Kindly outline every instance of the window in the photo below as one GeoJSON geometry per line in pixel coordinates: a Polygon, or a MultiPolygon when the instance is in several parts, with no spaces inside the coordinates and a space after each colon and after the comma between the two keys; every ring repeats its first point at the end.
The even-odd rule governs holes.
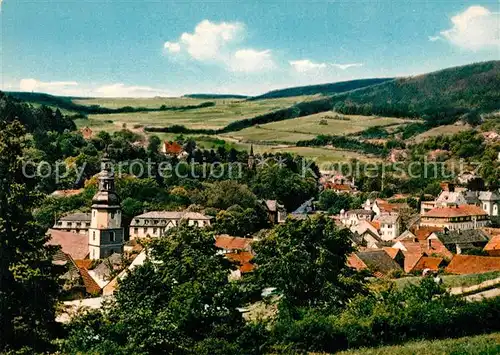
{"type": "Polygon", "coordinates": [[[93,241],[95,241],[96,234],[94,230],[93,233],[93,241]]]}
{"type": "Polygon", "coordinates": [[[111,212],[111,219],[114,219],[115,217],[115,213],[113,212],[111,212]]]}
{"type": "Polygon", "coordinates": [[[143,233],[146,234],[147,234],[147,228],[143,228],[143,233]]]}
{"type": "Polygon", "coordinates": [[[93,217],[97,216],[96,215],[96,211],[94,209],[93,213],[93,217]]]}
{"type": "Polygon", "coordinates": [[[115,240],[115,232],[110,232],[110,242],[114,242],[115,240]]]}
{"type": "Polygon", "coordinates": [[[95,250],[94,248],[92,253],[93,259],[95,259],[95,250]]]}
{"type": "Polygon", "coordinates": [[[157,234],[158,230],[158,228],[153,228],[153,234],[157,234]]]}
{"type": "Polygon", "coordinates": [[[138,234],[138,228],[134,228],[134,234],[138,234]]]}

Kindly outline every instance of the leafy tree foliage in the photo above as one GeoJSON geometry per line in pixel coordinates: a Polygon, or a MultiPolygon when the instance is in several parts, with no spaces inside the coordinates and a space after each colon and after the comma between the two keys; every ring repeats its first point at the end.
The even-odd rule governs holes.
{"type": "Polygon", "coordinates": [[[0,121],[0,325],[1,329],[0,344],[0,351],[27,348],[31,351],[45,351],[55,329],[55,306],[59,289],[58,272],[52,264],[53,249],[44,246],[47,239],[39,225],[34,222],[31,211],[39,197],[26,185],[21,166],[21,160],[25,131],[19,121],[8,124],[0,121]]]}
{"type": "Polygon", "coordinates": [[[239,344],[239,337],[245,328],[242,316],[237,308],[242,306],[242,298],[237,284],[228,281],[228,274],[233,265],[216,251],[212,234],[204,230],[183,225],[171,231],[167,237],[154,240],[151,245],[151,254],[153,261],[136,268],[120,283],[115,303],[107,306],[103,316],[97,315],[76,320],[75,326],[71,326],[66,348],[72,351],[107,353],[129,353],[140,354],[163,353],[183,354],[194,353],[217,353],[228,354],[241,351],[239,344]],[[91,341],[97,339],[107,339],[103,342],[91,341]]]}
{"type": "Polygon", "coordinates": [[[289,220],[283,225],[275,227],[268,236],[253,245],[256,255],[255,263],[259,265],[256,276],[263,287],[275,287],[282,295],[282,303],[294,307],[314,307],[324,310],[332,310],[344,304],[351,297],[362,290],[362,285],[350,277],[352,272],[346,267],[346,256],[354,250],[349,237],[351,232],[346,229],[338,229],[330,218],[321,215],[304,220],[289,220]]]}

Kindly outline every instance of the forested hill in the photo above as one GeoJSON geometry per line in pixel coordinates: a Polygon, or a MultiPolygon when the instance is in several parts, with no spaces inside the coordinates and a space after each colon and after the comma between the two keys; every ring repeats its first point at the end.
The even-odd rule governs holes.
{"type": "Polygon", "coordinates": [[[24,125],[28,132],[45,131],[55,131],[62,132],[67,129],[72,130],[77,129],[74,123],[70,118],[63,116],[61,112],[57,109],[55,111],[46,106],[34,107],[24,102],[22,102],[0,91],[0,125],[17,120],[21,122],[24,125]]]}
{"type": "Polygon", "coordinates": [[[442,119],[442,120],[455,118],[463,114],[474,112],[489,112],[500,109],[500,61],[492,61],[451,68],[414,77],[400,78],[375,86],[333,96],[332,103],[334,109],[347,114],[370,114],[405,117],[422,117],[427,120],[442,119]]]}
{"type": "Polygon", "coordinates": [[[379,84],[388,81],[393,80],[393,78],[375,78],[373,79],[365,79],[346,81],[341,82],[306,86],[288,88],[271,91],[262,95],[250,98],[249,100],[254,100],[278,98],[320,94],[327,95],[331,95],[379,84]]]}

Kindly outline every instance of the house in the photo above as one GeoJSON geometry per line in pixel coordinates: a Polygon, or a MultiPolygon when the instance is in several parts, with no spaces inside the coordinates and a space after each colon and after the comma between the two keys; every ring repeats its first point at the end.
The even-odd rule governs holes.
{"type": "Polygon", "coordinates": [[[398,213],[403,210],[409,208],[409,205],[406,203],[391,203],[385,200],[377,198],[373,203],[370,203],[370,199],[366,201],[364,207],[366,210],[371,209],[376,215],[387,214],[398,213]]]}
{"type": "Polygon", "coordinates": [[[88,235],[88,230],[91,224],[91,213],[73,213],[61,217],[54,225],[52,229],[88,235]]]}
{"type": "Polygon", "coordinates": [[[473,229],[487,226],[489,223],[489,218],[488,213],[478,206],[470,205],[461,205],[442,207],[436,207],[425,213],[421,217],[420,225],[426,226],[446,228],[450,230],[454,230],[473,229]]]}
{"type": "Polygon", "coordinates": [[[386,213],[375,216],[374,221],[378,222],[380,226],[379,231],[380,237],[381,235],[382,240],[389,241],[387,240],[392,240],[399,236],[400,231],[401,221],[399,214],[395,213],[387,214],[389,213],[386,213]]]}
{"type": "Polygon", "coordinates": [[[67,189],[65,190],[57,190],[53,192],[52,192],[50,196],[55,197],[68,197],[77,195],[83,192],[85,190],[83,189],[67,189]]]}
{"type": "Polygon", "coordinates": [[[187,222],[191,227],[195,225],[200,227],[209,226],[212,218],[197,212],[189,212],[185,211],[181,212],[175,211],[152,211],[137,216],[132,219],[130,226],[130,239],[150,237],[159,237],[165,234],[165,232],[169,229],[179,225],[183,221],[187,222]]]}
{"type": "Polygon", "coordinates": [[[229,253],[225,254],[225,257],[236,265],[238,269],[231,271],[230,279],[241,279],[242,275],[253,271],[255,266],[251,261],[254,257],[252,253],[247,251],[239,251],[241,252],[229,253]]]}
{"type": "Polygon", "coordinates": [[[224,254],[231,253],[235,253],[239,251],[251,251],[251,244],[254,240],[250,238],[233,237],[226,234],[222,235],[215,236],[215,247],[222,249],[224,254]]]}
{"type": "Polygon", "coordinates": [[[69,256],[74,260],[86,259],[89,255],[89,251],[88,236],[78,233],[69,232],[60,230],[49,229],[47,233],[50,237],[48,241],[47,240],[47,245],[60,246],[63,253],[69,256]]]}
{"type": "Polygon", "coordinates": [[[486,245],[483,250],[490,256],[493,256],[500,257],[500,234],[492,237],[488,243],[486,245]]]}
{"type": "Polygon", "coordinates": [[[361,220],[358,224],[354,225],[349,228],[353,234],[352,239],[355,246],[361,247],[365,247],[371,249],[377,249],[382,248],[384,244],[379,234],[378,229],[372,223],[365,220],[361,220]]]}
{"type": "Polygon", "coordinates": [[[88,273],[99,286],[101,288],[105,287],[116,275],[115,275],[123,270],[125,266],[125,261],[122,254],[115,253],[104,259],[95,267],[91,270],[88,271],[88,273]]]}
{"type": "Polygon", "coordinates": [[[367,270],[374,274],[377,277],[389,276],[395,272],[403,271],[400,265],[388,255],[386,251],[382,250],[371,250],[369,251],[365,251],[353,253],[348,257],[347,262],[348,266],[353,268],[359,271],[363,270],[367,270]]]}
{"type": "Polygon", "coordinates": [[[500,271],[500,258],[498,257],[485,256],[465,255],[455,255],[448,266],[445,271],[452,274],[475,274],[488,272],[495,271],[500,271]]]}
{"type": "Polygon", "coordinates": [[[402,251],[402,250],[390,247],[383,247],[382,249],[403,269],[404,269],[404,263],[405,257],[403,252],[402,251]]]}
{"type": "Polygon", "coordinates": [[[482,209],[486,211],[489,216],[499,216],[500,214],[499,210],[500,206],[500,194],[495,191],[480,191],[478,198],[480,202],[482,209]]]}
{"type": "Polygon", "coordinates": [[[404,266],[403,268],[406,273],[409,273],[424,254],[424,250],[421,245],[418,241],[408,240],[400,240],[392,245],[392,248],[399,249],[401,250],[404,256],[404,266]]]}
{"type": "Polygon", "coordinates": [[[337,193],[353,193],[357,191],[357,189],[351,184],[344,184],[329,182],[327,182],[323,184],[324,189],[327,190],[331,190],[337,193]]]}
{"type": "Polygon", "coordinates": [[[375,214],[372,210],[360,209],[353,209],[355,210],[350,210],[346,212],[343,210],[340,211],[340,219],[343,224],[347,226],[353,226],[359,224],[360,221],[371,221],[375,215],[375,214]]]}
{"type": "Polygon", "coordinates": [[[80,131],[82,134],[83,138],[87,140],[91,138],[92,138],[93,132],[89,127],[83,127],[85,128],[81,128],[80,131]]]}
{"type": "Polygon", "coordinates": [[[283,205],[279,204],[277,200],[260,200],[263,205],[267,213],[269,221],[273,224],[282,223],[284,223],[286,219],[286,215],[287,215],[285,207],[283,205]]]}
{"type": "Polygon", "coordinates": [[[176,156],[176,157],[184,151],[183,146],[176,142],[172,142],[164,141],[161,147],[161,151],[162,153],[167,155],[176,156]]]}
{"type": "Polygon", "coordinates": [[[442,242],[447,249],[453,253],[458,254],[462,254],[464,250],[477,249],[482,249],[489,243],[489,237],[485,232],[479,229],[471,229],[467,230],[447,230],[440,232],[433,232],[431,236],[427,239],[430,241],[437,239],[442,242]]]}
{"type": "Polygon", "coordinates": [[[437,272],[442,265],[443,265],[444,259],[439,257],[438,257],[421,256],[420,258],[410,271],[411,272],[421,272],[427,270],[433,271],[437,272]]]}

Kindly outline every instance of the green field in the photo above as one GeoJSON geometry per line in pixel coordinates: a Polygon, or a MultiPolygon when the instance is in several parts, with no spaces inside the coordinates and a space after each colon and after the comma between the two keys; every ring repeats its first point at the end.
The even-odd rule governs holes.
{"type": "Polygon", "coordinates": [[[409,342],[401,345],[393,346],[387,346],[376,348],[364,348],[336,353],[340,355],[353,355],[357,354],[362,355],[413,355],[420,354],[431,355],[460,354],[500,354],[500,333],[492,333],[492,334],[464,337],[455,339],[433,340],[419,341],[409,342]]]}
{"type": "Polygon", "coordinates": [[[343,115],[345,120],[335,119],[336,113],[329,111],[308,116],[265,124],[244,129],[240,131],[228,133],[224,135],[230,137],[243,141],[253,141],[294,143],[300,140],[305,140],[314,138],[318,135],[346,135],[360,132],[370,127],[379,126],[395,126],[408,123],[408,120],[388,117],[365,116],[353,115],[343,115]]]}
{"type": "MultiPolygon", "coordinates": [[[[479,274],[461,275],[445,275],[441,276],[443,280],[443,285],[448,288],[455,287],[466,287],[478,284],[482,282],[500,277],[500,271],[493,271],[479,274]]],[[[419,283],[422,277],[405,277],[398,279],[394,280],[394,282],[398,288],[403,288],[409,284],[415,284],[419,283]]]]}
{"type": "MultiPolygon", "coordinates": [[[[296,141],[313,139],[320,134],[343,135],[357,133],[369,127],[377,126],[394,127],[408,122],[404,119],[370,116],[344,115],[344,120],[339,120],[335,112],[326,112],[318,114],[251,127],[239,131],[218,135],[217,138],[225,140],[231,147],[249,150],[252,143],[256,153],[273,152],[288,152],[314,159],[318,164],[356,159],[367,161],[375,160],[363,154],[326,147],[298,147],[294,145],[296,141]]],[[[314,99],[314,96],[306,96],[254,101],[248,101],[237,99],[216,99],[216,106],[182,111],[161,111],[90,115],[87,119],[75,119],[78,128],[89,127],[96,133],[101,130],[116,132],[125,127],[137,133],[148,136],[152,134],[143,131],[145,126],[163,127],[175,125],[183,125],[189,128],[217,129],[235,121],[256,116],[291,106],[301,101],[314,99]]],[[[171,107],[178,106],[196,105],[207,100],[187,98],[115,99],[76,99],[77,104],[94,105],[113,108],[126,106],[141,107],[158,107],[164,104],[171,107]]],[[[198,141],[200,147],[211,148],[215,145],[206,136],[188,135],[198,141]]],[[[173,140],[178,134],[164,133],[154,133],[163,140],[173,140]]]]}
{"type": "MultiPolygon", "coordinates": [[[[102,125],[102,121],[107,122],[112,121],[115,126],[121,127],[124,122],[129,127],[136,125],[163,127],[175,125],[183,125],[189,128],[194,128],[213,129],[220,128],[234,121],[249,118],[288,107],[298,102],[310,99],[310,97],[302,97],[298,98],[293,98],[273,99],[257,101],[250,101],[227,99],[209,100],[217,102],[215,106],[181,111],[166,111],[144,112],[108,114],[89,115],[89,120],[85,123],[90,127],[102,125]]],[[[120,107],[123,105],[134,106],[142,103],[146,104],[148,99],[95,99],[83,101],[88,104],[90,103],[120,107]]],[[[176,103],[180,106],[185,106],[185,104],[179,104],[185,100],[190,104],[198,104],[208,100],[178,98],[170,103],[165,103],[172,106],[176,103]]],[[[150,99],[149,104],[154,107],[158,107],[162,101],[154,101],[160,99],[150,99]]],[[[107,128],[112,128],[108,124],[107,128]]]]}
{"type": "Polygon", "coordinates": [[[435,127],[414,137],[413,140],[417,143],[421,142],[428,138],[443,135],[451,135],[465,131],[471,129],[472,127],[468,125],[445,125],[441,126],[435,127]]]}

